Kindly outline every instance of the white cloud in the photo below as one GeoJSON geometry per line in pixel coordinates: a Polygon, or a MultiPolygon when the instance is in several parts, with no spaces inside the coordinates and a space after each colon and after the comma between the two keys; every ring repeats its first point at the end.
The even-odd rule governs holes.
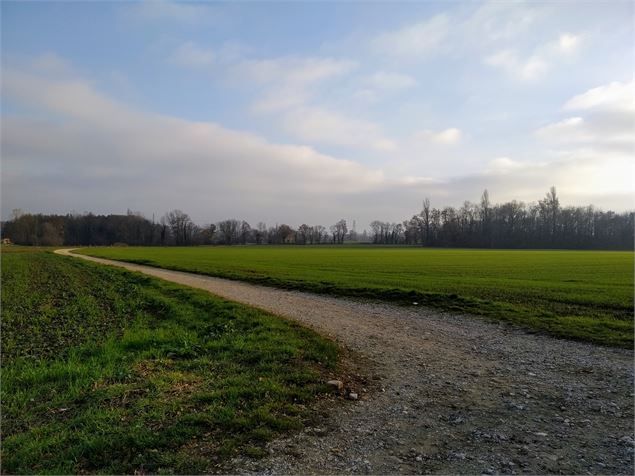
{"type": "Polygon", "coordinates": [[[374,38],[371,42],[371,46],[376,52],[390,56],[397,56],[409,58],[416,58],[433,54],[439,51],[444,45],[450,29],[450,23],[449,18],[446,14],[441,14],[424,21],[414,24],[405,26],[399,29],[383,33],[374,38]]]}
{"type": "Polygon", "coordinates": [[[307,102],[310,97],[309,91],[304,87],[295,86],[286,88],[282,87],[275,87],[268,90],[257,100],[251,105],[251,111],[257,114],[278,114],[303,105],[307,102]]]}
{"type": "Polygon", "coordinates": [[[348,74],[357,67],[357,63],[351,60],[328,58],[310,58],[286,57],[280,58],[257,60],[244,60],[233,67],[231,74],[232,78],[240,82],[255,83],[261,85],[264,89],[261,96],[252,106],[252,111],[258,113],[277,113],[306,104],[311,96],[314,88],[322,82],[348,74]]]}
{"type": "Polygon", "coordinates": [[[564,142],[587,141],[593,138],[592,137],[587,129],[587,125],[582,117],[571,117],[561,121],[549,124],[538,129],[535,133],[540,137],[549,140],[564,142]]]}
{"type": "MultiPolygon", "coordinates": [[[[62,80],[49,75],[5,68],[2,73],[2,95],[36,113],[19,117],[4,114],[2,137],[3,162],[2,184],[4,213],[18,207],[35,212],[65,212],[76,209],[105,213],[139,209],[151,215],[177,207],[189,212],[200,224],[230,216],[241,217],[250,221],[287,222],[293,225],[306,222],[329,224],[343,216],[363,224],[375,219],[398,219],[416,212],[421,196],[430,196],[436,206],[458,205],[465,199],[477,199],[484,188],[488,188],[495,200],[537,200],[554,183],[564,202],[593,202],[601,206],[628,208],[633,192],[631,155],[606,154],[591,146],[558,152],[558,159],[539,164],[520,162],[508,157],[494,159],[484,173],[451,177],[443,182],[415,174],[389,176],[391,163],[375,168],[320,152],[309,146],[276,144],[256,134],[230,129],[214,123],[192,121],[141,111],[98,92],[91,81],[73,75],[62,80]]],[[[347,117],[325,108],[311,109],[303,105],[307,123],[300,115],[297,119],[302,134],[317,134],[315,143],[329,136],[332,141],[384,151],[395,146],[372,122],[347,117]]],[[[451,128],[427,134],[441,145],[455,142],[462,136],[458,129],[451,128]]]]}
{"type": "Polygon", "coordinates": [[[616,159],[632,161],[633,149],[635,145],[635,137],[633,133],[635,122],[635,111],[633,107],[634,92],[632,83],[613,82],[589,90],[570,99],[564,106],[564,110],[568,111],[572,110],[580,112],[580,116],[571,117],[545,125],[536,131],[536,135],[541,139],[564,148],[559,150],[560,154],[569,154],[576,153],[581,150],[588,154],[600,156],[605,160],[616,159]]]}
{"type": "Polygon", "coordinates": [[[580,44],[580,37],[569,33],[563,33],[559,38],[557,44],[558,49],[561,53],[566,54],[570,54],[574,52],[579,48],[580,44]]]}
{"type": "Polygon", "coordinates": [[[316,143],[349,146],[382,151],[389,151],[396,149],[396,144],[384,136],[379,126],[372,122],[360,119],[348,117],[337,112],[319,107],[303,107],[289,112],[284,118],[284,126],[287,131],[302,140],[316,143]]]}
{"type": "Polygon", "coordinates": [[[458,24],[458,28],[467,34],[469,41],[488,44],[495,43],[508,42],[514,38],[527,32],[534,26],[541,15],[540,6],[535,2],[531,3],[519,2],[504,2],[495,0],[482,2],[476,10],[472,12],[464,22],[460,22],[453,20],[453,24],[458,24]]]}
{"type": "Polygon", "coordinates": [[[429,130],[424,130],[415,134],[415,139],[426,142],[431,143],[445,145],[456,145],[461,141],[462,135],[460,130],[456,128],[447,128],[447,129],[436,132],[429,130]]]}
{"type": "MultiPolygon", "coordinates": [[[[185,200],[201,220],[204,213],[222,216],[244,214],[247,209],[254,215],[279,213],[282,220],[285,214],[296,215],[318,203],[314,198],[327,192],[340,197],[381,186],[385,181],[383,172],[365,167],[355,162],[319,153],[311,147],[270,143],[257,135],[228,129],[216,124],[187,121],[171,117],[141,112],[100,94],[83,80],[52,81],[27,72],[4,71],[3,93],[30,106],[47,112],[47,120],[5,118],[3,126],[3,165],[11,180],[5,184],[9,201],[17,206],[38,199],[42,208],[47,202],[46,196],[56,196],[55,187],[64,187],[59,196],[68,196],[68,201],[61,201],[59,206],[68,210],[81,206],[125,208],[143,202],[161,210],[181,205],[185,200]],[[47,186],[20,188],[20,183],[48,179],[47,186]],[[87,184],[94,188],[89,195],[95,199],[91,205],[84,188],[87,184]]],[[[339,125],[361,133],[366,126],[362,122],[349,124],[340,119],[339,125]]]]}
{"type": "Polygon", "coordinates": [[[592,110],[615,111],[635,111],[635,82],[624,83],[616,81],[605,85],[590,89],[584,93],[575,96],[568,101],[563,108],[566,110],[592,110]]]}
{"type": "Polygon", "coordinates": [[[540,55],[533,55],[524,59],[519,57],[517,53],[511,50],[503,50],[486,58],[485,62],[489,65],[501,68],[508,74],[521,80],[530,81],[538,79],[544,75],[548,69],[548,64],[540,55]]]}
{"type": "Polygon", "coordinates": [[[491,160],[488,164],[487,172],[491,174],[500,174],[504,175],[516,172],[524,168],[539,165],[535,163],[531,164],[524,163],[507,157],[498,157],[491,160]]]}
{"type": "Polygon", "coordinates": [[[543,78],[550,69],[556,64],[566,58],[573,59],[580,46],[581,41],[579,36],[569,33],[564,33],[559,36],[557,40],[545,42],[535,47],[530,54],[522,55],[516,51],[509,48],[501,50],[485,58],[485,63],[491,66],[497,67],[501,69],[511,76],[524,81],[535,81],[543,78]]]}
{"type": "Polygon", "coordinates": [[[375,89],[365,88],[364,89],[360,89],[354,92],[352,96],[353,99],[359,102],[369,104],[374,103],[378,100],[379,96],[375,89]]]}
{"type": "Polygon", "coordinates": [[[631,153],[635,140],[633,133],[633,118],[628,118],[605,116],[591,116],[586,119],[579,117],[571,117],[539,128],[536,132],[537,137],[555,144],[584,144],[592,147],[596,150],[603,150],[608,154],[614,154],[619,151],[623,153],[631,153]]]}
{"type": "Polygon", "coordinates": [[[282,83],[300,85],[309,85],[335,77],[347,74],[357,67],[357,62],[344,59],[310,57],[306,58],[298,57],[284,57],[271,59],[253,60],[245,60],[236,66],[234,72],[235,76],[244,80],[265,83],[282,83]]]}
{"type": "Polygon", "coordinates": [[[48,52],[35,58],[30,62],[30,66],[35,70],[42,74],[46,74],[52,76],[63,76],[75,73],[70,63],[65,59],[52,52],[48,52]]]}
{"type": "Polygon", "coordinates": [[[412,77],[406,74],[381,71],[379,71],[366,78],[365,82],[372,87],[385,90],[398,90],[410,88],[416,85],[417,81],[412,77]]]}
{"type": "Polygon", "coordinates": [[[474,4],[466,4],[424,20],[407,24],[401,27],[378,35],[370,40],[371,49],[375,52],[394,58],[405,59],[419,59],[439,53],[450,54],[459,52],[473,54],[476,50],[479,54],[495,45],[508,44],[531,31],[542,18],[548,15],[547,8],[534,2],[504,2],[494,0],[481,2],[475,8],[474,4]]]}
{"type": "Polygon", "coordinates": [[[411,76],[406,74],[389,72],[379,71],[358,80],[361,86],[350,97],[359,103],[368,105],[375,103],[382,98],[388,95],[412,88],[417,85],[417,81],[411,76]]]}
{"type": "MultiPolygon", "coordinates": [[[[371,121],[353,117],[332,108],[314,104],[314,90],[325,82],[347,75],[357,68],[357,63],[351,60],[328,58],[310,58],[286,57],[282,58],[243,61],[234,68],[233,76],[254,83],[262,85],[264,89],[259,97],[251,106],[252,112],[259,114],[276,114],[277,123],[283,131],[300,140],[320,144],[343,146],[382,151],[394,150],[396,146],[393,141],[384,136],[380,126],[371,121]]],[[[400,81],[402,87],[408,76],[377,76],[375,80],[394,86],[400,81]]]]}
{"type": "Polygon", "coordinates": [[[67,79],[44,79],[37,75],[17,70],[3,70],[2,75],[2,84],[3,96],[11,97],[27,104],[32,104],[46,110],[78,120],[90,122],[102,118],[109,127],[120,128],[128,126],[126,119],[133,120],[135,113],[126,109],[122,104],[112,101],[101,95],[95,93],[93,87],[89,81],[71,78],[67,79]],[[113,118],[111,122],[106,121],[113,118]]]}
{"type": "Polygon", "coordinates": [[[215,10],[208,5],[195,3],[189,3],[166,0],[143,0],[129,6],[125,11],[129,17],[144,21],[161,22],[178,23],[190,26],[205,22],[216,18],[217,14],[215,10]]]}
{"type": "Polygon", "coordinates": [[[513,78],[527,82],[539,81],[565,58],[570,62],[576,60],[582,41],[582,36],[569,32],[562,32],[557,37],[546,40],[542,24],[549,22],[549,18],[562,13],[558,8],[552,5],[521,1],[505,2],[493,0],[480,3],[475,9],[471,4],[451,9],[443,13],[416,23],[407,24],[400,28],[380,34],[370,40],[371,49],[396,60],[425,58],[441,53],[446,57],[461,57],[479,55],[486,64],[500,69],[513,78]]]}
{"type": "Polygon", "coordinates": [[[169,58],[170,62],[181,66],[190,67],[208,67],[214,65],[215,55],[211,49],[201,47],[192,42],[185,42],[176,49],[169,58]]]}

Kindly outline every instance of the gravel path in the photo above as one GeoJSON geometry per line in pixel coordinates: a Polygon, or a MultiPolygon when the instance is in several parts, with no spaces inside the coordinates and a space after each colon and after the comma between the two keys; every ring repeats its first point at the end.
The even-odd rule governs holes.
{"type": "Polygon", "coordinates": [[[323,417],[319,424],[291,437],[273,442],[268,445],[270,456],[260,460],[237,458],[231,468],[242,473],[447,473],[495,473],[633,474],[634,441],[633,404],[633,352],[535,335],[507,325],[500,325],[470,316],[451,315],[434,310],[322,296],[90,257],[80,256],[91,261],[118,266],[207,291],[296,320],[336,339],[359,362],[363,362],[370,384],[352,383],[360,397],[358,401],[323,402],[323,417]]]}

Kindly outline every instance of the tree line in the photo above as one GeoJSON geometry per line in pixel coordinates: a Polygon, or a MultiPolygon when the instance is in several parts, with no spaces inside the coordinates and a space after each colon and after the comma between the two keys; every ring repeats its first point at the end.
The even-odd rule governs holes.
{"type": "Polygon", "coordinates": [[[330,232],[322,225],[311,226],[303,224],[297,230],[286,224],[277,225],[269,227],[261,221],[254,227],[244,220],[229,219],[203,226],[196,225],[188,214],[180,210],[173,210],[162,216],[158,222],[151,221],[138,212],[129,211],[124,215],[96,215],[91,213],[59,215],[52,215],[24,213],[20,210],[14,210],[12,218],[2,224],[2,237],[16,244],[42,246],[108,246],[112,245],[163,246],[175,245],[180,246],[221,244],[225,245],[248,244],[320,244],[331,243],[342,244],[345,238],[349,236],[345,220],[341,220],[331,227],[330,232]]]}
{"type": "Polygon", "coordinates": [[[633,211],[620,213],[598,210],[592,206],[562,207],[553,186],[542,200],[528,204],[516,201],[492,205],[486,189],[477,203],[467,201],[460,207],[433,208],[427,197],[423,202],[421,211],[403,222],[387,222],[376,220],[371,222],[369,231],[364,230],[358,234],[355,229],[349,230],[346,220],[341,220],[329,227],[303,224],[296,229],[286,224],[268,226],[261,221],[254,227],[244,220],[228,219],[199,227],[184,211],[173,210],[165,214],[156,222],[130,210],[124,215],[95,215],[91,213],[59,215],[29,214],[15,209],[11,220],[2,223],[2,236],[17,244],[48,246],[93,246],[116,245],[163,246],[259,244],[297,244],[302,245],[339,244],[350,241],[395,245],[414,245],[435,247],[530,248],[611,249],[633,249],[635,220],[633,211]]]}
{"type": "Polygon", "coordinates": [[[633,249],[635,218],[633,211],[620,213],[598,210],[591,205],[562,207],[553,186],[542,200],[528,204],[514,200],[500,204],[492,204],[487,189],[483,192],[479,204],[467,201],[460,207],[432,208],[429,199],[424,200],[421,212],[400,223],[373,221],[370,225],[372,242],[378,244],[404,244],[440,247],[519,248],[613,249],[633,249]]]}

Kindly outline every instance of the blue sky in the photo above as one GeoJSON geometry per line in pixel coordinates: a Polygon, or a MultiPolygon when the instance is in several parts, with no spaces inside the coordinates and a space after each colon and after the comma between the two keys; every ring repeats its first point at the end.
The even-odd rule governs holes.
{"type": "Polygon", "coordinates": [[[563,204],[589,204],[621,210],[633,208],[633,6],[631,2],[425,2],[274,3],[270,2],[196,3],[160,2],[2,2],[2,215],[6,218],[14,207],[33,212],[123,212],[129,207],[151,216],[178,206],[202,224],[232,216],[254,221],[328,224],[342,217],[364,224],[374,219],[401,220],[413,214],[427,195],[436,206],[459,205],[465,200],[477,200],[485,187],[494,200],[538,200],[552,184],[558,188],[563,204]]]}

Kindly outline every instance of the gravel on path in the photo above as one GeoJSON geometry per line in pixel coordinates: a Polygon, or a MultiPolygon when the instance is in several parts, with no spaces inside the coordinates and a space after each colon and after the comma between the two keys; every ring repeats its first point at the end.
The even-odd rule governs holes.
{"type": "MultiPolygon", "coordinates": [[[[239,457],[232,462],[231,472],[275,474],[395,474],[455,473],[484,474],[634,474],[633,352],[528,333],[511,325],[494,323],[477,317],[451,314],[416,306],[401,306],[264,287],[241,282],[80,255],[72,255],[92,261],[117,266],[208,291],[222,297],[257,307],[302,323],[338,341],[343,348],[362,359],[375,380],[371,388],[354,388],[360,399],[325,405],[319,424],[268,445],[269,456],[258,460],[239,457]]],[[[69,250],[56,250],[58,254],[70,255],[69,250]]]]}

